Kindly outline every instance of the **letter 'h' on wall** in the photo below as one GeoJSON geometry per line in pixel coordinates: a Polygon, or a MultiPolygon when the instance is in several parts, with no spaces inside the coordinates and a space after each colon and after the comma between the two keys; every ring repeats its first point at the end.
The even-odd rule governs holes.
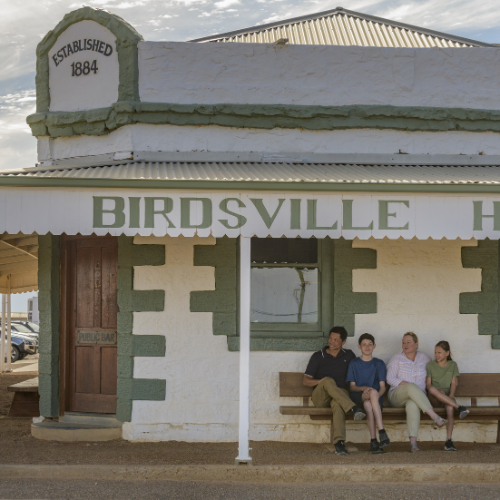
{"type": "Polygon", "coordinates": [[[474,214],[473,231],[483,231],[483,218],[493,218],[493,231],[500,231],[500,202],[493,201],[493,215],[487,215],[483,214],[483,201],[473,201],[474,210],[474,214]]]}

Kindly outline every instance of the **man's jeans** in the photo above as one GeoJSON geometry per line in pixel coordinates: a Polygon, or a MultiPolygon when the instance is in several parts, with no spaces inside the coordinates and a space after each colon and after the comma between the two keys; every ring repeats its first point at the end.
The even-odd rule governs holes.
{"type": "Polygon", "coordinates": [[[312,401],[315,407],[324,408],[331,407],[333,412],[333,443],[340,441],[345,441],[346,437],[345,424],[345,414],[356,405],[353,402],[350,398],[347,390],[342,388],[338,388],[335,382],[332,378],[327,377],[318,384],[315,388],[312,395],[312,401]]]}

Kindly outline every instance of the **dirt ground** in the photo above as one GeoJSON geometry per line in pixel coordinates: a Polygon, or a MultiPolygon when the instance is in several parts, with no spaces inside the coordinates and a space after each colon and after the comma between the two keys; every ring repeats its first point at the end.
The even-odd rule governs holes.
{"type": "MultiPolygon", "coordinates": [[[[201,443],[169,442],[133,443],[123,440],[95,443],[65,443],[41,441],[32,437],[30,432],[31,418],[7,418],[7,413],[14,394],[6,391],[9,385],[37,376],[36,373],[25,372],[21,374],[0,374],[0,449],[4,451],[0,456],[0,464],[42,464],[46,465],[67,464],[166,465],[222,464],[232,465],[237,454],[237,443],[201,443]]],[[[351,445],[359,449],[346,457],[339,457],[327,450],[326,446],[322,444],[266,442],[251,442],[251,455],[255,465],[334,464],[381,464],[472,463],[500,463],[500,446],[492,444],[456,443],[459,452],[447,452],[443,450],[444,442],[421,442],[421,453],[409,454],[407,443],[393,443],[384,455],[373,455],[368,452],[368,445],[359,444],[351,445]]]]}

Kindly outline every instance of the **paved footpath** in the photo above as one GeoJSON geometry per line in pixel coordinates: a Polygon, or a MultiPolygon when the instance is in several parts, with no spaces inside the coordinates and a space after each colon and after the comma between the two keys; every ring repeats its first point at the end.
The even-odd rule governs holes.
{"type": "Polygon", "coordinates": [[[432,484],[419,485],[397,484],[386,485],[376,484],[353,485],[339,484],[291,484],[184,481],[148,481],[142,480],[120,481],[83,480],[32,480],[27,478],[15,480],[0,480],[0,499],[37,499],[42,500],[57,499],[94,500],[99,499],[142,500],[157,499],[180,500],[402,500],[498,500],[500,496],[500,483],[483,485],[471,484],[450,485],[446,484],[432,484]]]}

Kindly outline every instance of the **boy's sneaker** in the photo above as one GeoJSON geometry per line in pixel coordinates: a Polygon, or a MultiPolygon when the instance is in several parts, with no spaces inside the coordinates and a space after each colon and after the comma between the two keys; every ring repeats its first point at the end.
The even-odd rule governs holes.
{"type": "Polygon", "coordinates": [[[370,450],[372,453],[373,454],[381,454],[386,452],[380,447],[380,446],[376,439],[372,439],[370,443],[370,450]]]}
{"type": "Polygon", "coordinates": [[[335,449],[335,454],[338,455],[347,455],[349,454],[345,446],[344,441],[339,441],[334,445],[335,449]]]}
{"type": "Polygon", "coordinates": [[[361,420],[366,417],[366,415],[358,406],[354,406],[351,410],[353,417],[354,420],[357,421],[361,420]]]}
{"type": "Polygon", "coordinates": [[[457,451],[457,450],[454,445],[452,440],[450,439],[449,439],[445,442],[445,447],[443,448],[447,451],[457,451]]]}
{"type": "Polygon", "coordinates": [[[379,438],[380,442],[379,444],[380,448],[384,448],[389,446],[390,444],[390,440],[385,430],[381,430],[383,431],[379,431],[379,438]]]}
{"type": "Polygon", "coordinates": [[[460,418],[461,419],[462,419],[466,418],[470,411],[464,406],[459,406],[458,409],[459,414],[460,418]]]}

